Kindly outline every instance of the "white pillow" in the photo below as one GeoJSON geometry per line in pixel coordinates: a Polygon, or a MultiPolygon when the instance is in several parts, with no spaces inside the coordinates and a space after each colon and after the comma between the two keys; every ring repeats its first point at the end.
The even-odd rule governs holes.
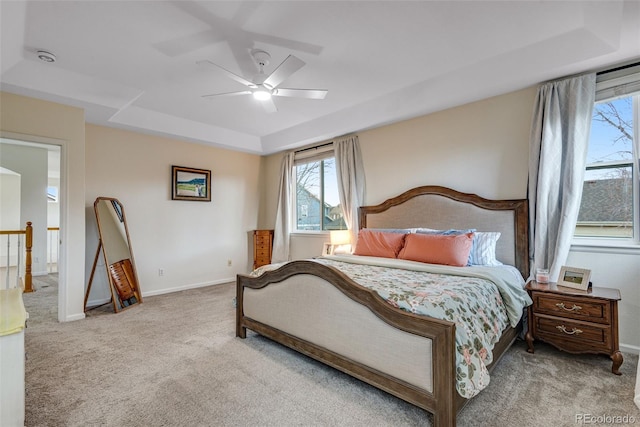
{"type": "Polygon", "coordinates": [[[496,259],[496,244],[501,235],[501,232],[475,232],[471,251],[469,265],[480,265],[493,266],[504,265],[496,259]]]}

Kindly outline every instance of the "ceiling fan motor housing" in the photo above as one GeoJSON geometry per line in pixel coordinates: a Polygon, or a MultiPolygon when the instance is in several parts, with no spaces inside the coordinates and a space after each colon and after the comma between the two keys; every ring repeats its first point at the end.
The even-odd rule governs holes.
{"type": "Polygon", "coordinates": [[[260,50],[257,50],[253,52],[253,57],[256,62],[260,67],[261,69],[269,64],[271,58],[270,54],[264,51],[260,50]]]}

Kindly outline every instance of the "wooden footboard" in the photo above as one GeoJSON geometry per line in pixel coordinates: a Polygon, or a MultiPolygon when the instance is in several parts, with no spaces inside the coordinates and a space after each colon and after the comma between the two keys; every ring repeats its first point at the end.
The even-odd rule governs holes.
{"type": "Polygon", "coordinates": [[[243,275],[237,276],[236,336],[245,338],[247,328],[379,388],[432,413],[435,426],[454,426],[458,406],[462,404],[455,389],[455,325],[450,322],[411,314],[391,306],[376,293],[361,286],[336,269],[311,261],[295,261],[255,278],[243,275]],[[378,360],[377,349],[367,348],[365,342],[382,347],[400,350],[390,365],[378,360]],[[348,317],[340,320],[341,309],[333,309],[344,303],[359,306],[361,310],[350,308],[348,316],[360,311],[352,320],[348,317]],[[412,367],[413,374],[404,378],[402,364],[412,367]],[[260,310],[260,302],[263,297],[269,301],[267,310],[260,310]],[[356,323],[358,332],[349,336],[351,327],[345,322],[356,323]],[[372,330],[377,334],[371,339],[365,335],[372,330]],[[415,372],[420,366],[424,366],[424,372],[415,372]],[[423,380],[414,381],[413,375],[423,380]],[[319,309],[311,311],[311,305],[319,309]]]}

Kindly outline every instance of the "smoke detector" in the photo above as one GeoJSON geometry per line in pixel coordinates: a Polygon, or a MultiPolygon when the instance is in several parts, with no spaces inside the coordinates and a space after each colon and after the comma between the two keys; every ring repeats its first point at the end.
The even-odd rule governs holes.
{"type": "Polygon", "coordinates": [[[56,57],[53,53],[43,50],[38,50],[37,53],[37,58],[45,62],[52,63],[56,61],[56,57]]]}

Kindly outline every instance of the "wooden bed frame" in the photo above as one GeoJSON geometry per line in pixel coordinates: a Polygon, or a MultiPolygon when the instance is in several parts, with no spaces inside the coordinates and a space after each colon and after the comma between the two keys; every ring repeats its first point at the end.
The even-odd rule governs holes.
{"type": "MultiPolygon", "coordinates": [[[[245,338],[247,328],[359,379],[432,413],[434,426],[455,426],[457,412],[468,402],[455,391],[455,325],[451,322],[412,314],[393,307],[374,292],[359,285],[338,270],[312,261],[292,261],[258,277],[237,275],[236,337],[245,338]],[[383,357],[392,361],[393,369],[387,369],[383,357]],[[352,333],[342,339],[334,339],[350,329],[352,333]],[[380,357],[379,353],[389,350],[390,354],[380,357]],[[415,363],[425,359],[430,363],[415,363]],[[413,371],[404,372],[404,366],[413,371]],[[425,364],[424,373],[419,367],[425,364]]],[[[362,228],[475,228],[479,231],[498,231],[502,233],[496,252],[499,260],[517,266],[524,278],[528,277],[528,206],[526,200],[490,200],[438,186],[425,186],[415,188],[375,206],[360,207],[360,223],[362,228]]],[[[515,340],[519,330],[508,327],[494,348],[491,369],[515,340]]]]}

